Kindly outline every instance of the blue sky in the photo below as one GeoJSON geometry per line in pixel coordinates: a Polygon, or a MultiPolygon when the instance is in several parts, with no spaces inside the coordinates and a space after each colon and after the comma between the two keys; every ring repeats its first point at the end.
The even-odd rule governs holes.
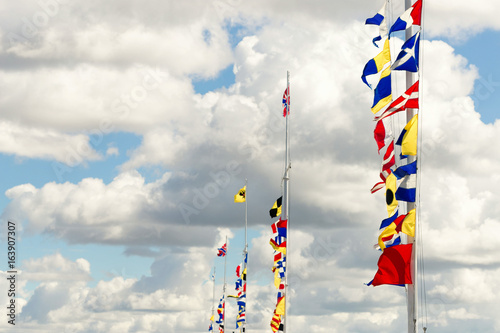
{"type": "MultiPolygon", "coordinates": [[[[276,291],[272,285],[271,220],[267,214],[280,190],[283,165],[284,122],[280,114],[287,69],[292,72],[292,250],[290,261],[294,284],[290,298],[294,333],[313,327],[316,332],[401,332],[405,319],[404,290],[391,287],[368,288],[363,285],[373,277],[379,253],[373,250],[379,222],[386,214],[382,196],[368,193],[378,178],[380,163],[372,137],[371,92],[359,79],[364,63],[377,52],[371,43],[373,28],[362,24],[380,8],[367,0],[349,3],[262,1],[251,3],[236,0],[200,2],[195,4],[116,2],[52,2],[49,9],[35,2],[9,4],[0,14],[0,117],[1,221],[14,220],[18,223],[18,258],[26,284],[19,285],[20,324],[25,332],[55,332],[67,327],[73,332],[205,332],[212,303],[211,270],[217,268],[217,300],[222,289],[223,259],[215,256],[226,235],[231,236],[227,270],[228,291],[232,291],[244,244],[243,205],[231,202],[234,195],[249,178],[249,323],[253,332],[267,332],[276,291]],[[100,130],[105,119],[113,119],[111,132],[100,130]],[[186,205],[196,212],[186,220],[181,211],[186,205]],[[13,34],[26,37],[23,43],[12,43],[13,34]],[[82,160],[76,165],[67,165],[70,155],[82,160]],[[383,310],[379,305],[380,297],[390,299],[383,310]],[[206,202],[195,201],[200,192],[206,202]],[[36,32],[25,30],[36,25],[36,32]]],[[[496,55],[500,49],[500,31],[495,14],[500,8],[485,1],[471,9],[467,1],[448,1],[454,12],[445,25],[440,21],[446,2],[427,4],[423,78],[425,82],[421,192],[421,219],[425,233],[430,327],[437,332],[480,329],[488,333],[499,329],[496,278],[500,268],[495,235],[500,229],[497,182],[500,157],[496,151],[484,154],[500,137],[497,124],[500,78],[496,55]]],[[[393,17],[399,16],[400,4],[395,3],[393,17]]],[[[0,322],[1,331],[9,328],[5,322],[0,322]]],[[[4,227],[0,243],[5,245],[4,227]]]]}

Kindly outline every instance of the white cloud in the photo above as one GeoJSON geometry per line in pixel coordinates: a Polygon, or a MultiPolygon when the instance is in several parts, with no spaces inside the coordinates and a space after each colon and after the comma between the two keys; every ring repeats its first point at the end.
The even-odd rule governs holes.
{"type": "Polygon", "coordinates": [[[90,160],[99,160],[103,158],[91,145],[87,136],[82,134],[71,135],[40,127],[37,128],[24,126],[18,123],[14,123],[9,121],[2,121],[0,124],[0,151],[6,154],[13,155],[23,158],[38,158],[58,161],[69,166],[75,166],[90,160]]]}
{"type": "Polygon", "coordinates": [[[48,281],[90,281],[90,265],[88,261],[82,258],[78,259],[74,262],[63,257],[60,253],[55,253],[57,254],[47,256],[39,259],[29,259],[24,261],[22,265],[23,274],[22,275],[23,278],[31,281],[47,282],[48,281]]]}

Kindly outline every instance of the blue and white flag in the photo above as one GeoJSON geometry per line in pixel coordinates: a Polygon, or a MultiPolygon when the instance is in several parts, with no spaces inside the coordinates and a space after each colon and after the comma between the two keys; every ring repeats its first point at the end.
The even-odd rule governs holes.
{"type": "Polygon", "coordinates": [[[387,20],[385,19],[386,15],[386,3],[388,3],[384,0],[384,4],[377,14],[371,18],[366,19],[366,20],[365,24],[376,25],[380,26],[379,27],[379,36],[378,36],[373,39],[373,43],[377,48],[378,46],[375,42],[379,41],[388,34],[387,20]]]}
{"type": "Polygon", "coordinates": [[[416,174],[417,168],[417,162],[416,160],[413,162],[399,167],[395,170],[393,172],[397,179],[401,179],[406,176],[413,174],[416,174]]]}
{"type": "Polygon", "coordinates": [[[419,42],[420,32],[418,32],[406,41],[402,47],[402,51],[398,55],[396,60],[391,67],[392,70],[405,70],[409,72],[418,72],[419,64],[419,42]]]}
{"type": "Polygon", "coordinates": [[[405,176],[403,180],[396,191],[395,195],[397,200],[399,200],[409,202],[415,202],[416,194],[416,174],[410,174],[406,176],[405,176]]]}

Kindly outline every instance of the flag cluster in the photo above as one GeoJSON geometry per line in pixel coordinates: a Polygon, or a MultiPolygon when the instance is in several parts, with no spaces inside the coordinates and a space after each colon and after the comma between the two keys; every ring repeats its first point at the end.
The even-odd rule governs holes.
{"type": "MultiPolygon", "coordinates": [[[[282,317],[285,313],[285,285],[283,281],[286,271],[286,253],[287,231],[287,220],[281,220],[281,216],[276,222],[273,222],[271,226],[273,234],[272,238],[270,240],[270,244],[274,250],[274,261],[272,269],[274,273],[274,284],[278,291],[276,305],[270,325],[273,332],[277,332],[284,327],[281,323],[282,317]]],[[[281,209],[281,196],[271,210],[275,209],[278,205],[279,200],[279,209],[281,209]]]]}
{"type": "Polygon", "coordinates": [[[379,12],[374,16],[366,20],[366,24],[379,26],[379,35],[373,39],[373,43],[378,47],[376,42],[385,39],[381,52],[367,62],[362,72],[361,79],[368,87],[373,88],[368,79],[378,75],[378,82],[373,82],[374,87],[374,95],[371,110],[375,115],[375,123],[374,138],[379,152],[383,157],[379,176],[381,180],[372,187],[371,192],[375,193],[385,187],[385,196],[388,218],[382,220],[379,230],[379,236],[375,248],[383,251],[378,262],[378,269],[374,279],[367,284],[375,286],[383,284],[402,285],[412,283],[410,271],[412,248],[412,244],[402,244],[401,233],[414,237],[415,223],[415,208],[406,213],[399,215],[399,201],[416,202],[416,187],[417,163],[414,157],[413,162],[407,162],[407,156],[417,156],[418,120],[418,114],[414,115],[412,119],[408,122],[396,140],[392,133],[393,123],[393,115],[402,111],[419,108],[419,79],[399,97],[393,102],[392,98],[391,71],[405,71],[419,74],[419,68],[420,30],[405,41],[396,59],[392,63],[390,45],[390,36],[395,32],[419,26],[421,21],[422,0],[418,0],[397,19],[389,30],[387,26],[386,1],[379,12]],[[400,150],[400,154],[396,154],[395,149],[400,150]]]}
{"type": "Polygon", "coordinates": [[[223,295],[220,300],[217,310],[218,319],[215,321],[218,325],[219,323],[219,328],[223,327],[225,308],[225,302],[224,295],[223,295]]]}
{"type": "Polygon", "coordinates": [[[247,268],[246,270],[248,253],[245,253],[244,257],[244,261],[236,268],[236,275],[237,277],[235,291],[236,289],[237,295],[234,297],[237,298],[238,314],[236,320],[236,329],[243,325],[246,321],[246,276],[247,268]]]}

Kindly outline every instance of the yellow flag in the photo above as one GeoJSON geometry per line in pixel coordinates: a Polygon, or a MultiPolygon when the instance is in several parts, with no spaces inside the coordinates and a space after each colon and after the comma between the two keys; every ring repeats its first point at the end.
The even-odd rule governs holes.
{"type": "Polygon", "coordinates": [[[412,208],[407,214],[403,222],[401,230],[404,233],[410,236],[414,237],[415,231],[415,220],[416,210],[412,208]]]}
{"type": "Polygon", "coordinates": [[[390,218],[394,213],[398,206],[398,202],[396,199],[395,195],[397,188],[397,180],[396,176],[392,173],[386,178],[386,200],[388,215],[390,218]]]}
{"type": "Polygon", "coordinates": [[[234,202],[238,203],[245,202],[246,200],[246,186],[243,187],[243,188],[239,190],[238,195],[237,193],[234,197],[234,202]]]}
{"type": "Polygon", "coordinates": [[[285,296],[283,296],[279,301],[276,307],[276,309],[275,313],[280,315],[284,315],[285,313],[285,296]]]}
{"type": "Polygon", "coordinates": [[[410,155],[412,156],[417,155],[417,147],[418,125],[418,114],[415,114],[411,120],[407,124],[404,128],[401,134],[396,143],[397,144],[401,145],[401,155],[410,155]]]}
{"type": "Polygon", "coordinates": [[[273,205],[270,211],[269,211],[271,218],[274,218],[281,215],[282,197],[281,197],[277,199],[277,200],[273,205]]]}
{"type": "Polygon", "coordinates": [[[275,269],[274,286],[275,284],[276,289],[279,289],[279,287],[281,283],[281,279],[279,273],[279,269],[275,269]]]}

